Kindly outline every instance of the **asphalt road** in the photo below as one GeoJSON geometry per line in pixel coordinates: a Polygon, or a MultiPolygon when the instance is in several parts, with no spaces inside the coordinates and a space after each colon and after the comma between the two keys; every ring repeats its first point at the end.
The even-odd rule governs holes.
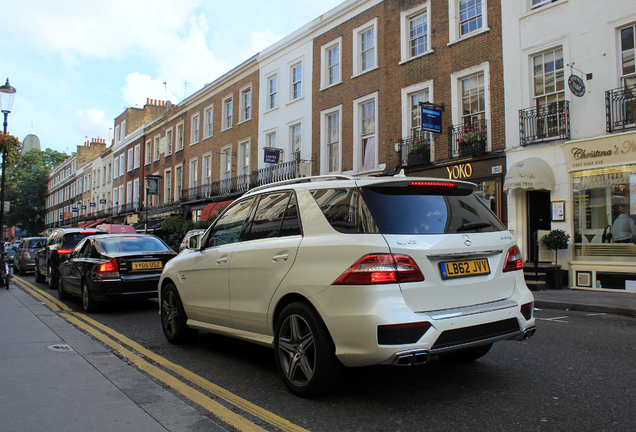
{"type": "MultiPolygon", "coordinates": [[[[378,367],[351,369],[341,388],[333,394],[314,400],[301,399],[289,393],[277,374],[272,350],[208,333],[200,333],[195,344],[175,347],[166,341],[161,330],[157,300],[126,304],[110,304],[91,317],[130,338],[152,351],[241,397],[309,431],[632,431],[636,429],[636,371],[636,319],[612,315],[552,310],[536,310],[537,334],[526,342],[498,342],[485,357],[469,365],[449,365],[435,358],[426,365],[406,368],[378,367]]],[[[56,293],[43,284],[35,284],[33,275],[23,278],[56,298],[56,293]]],[[[64,302],[76,311],[82,311],[79,299],[64,302]]]]}

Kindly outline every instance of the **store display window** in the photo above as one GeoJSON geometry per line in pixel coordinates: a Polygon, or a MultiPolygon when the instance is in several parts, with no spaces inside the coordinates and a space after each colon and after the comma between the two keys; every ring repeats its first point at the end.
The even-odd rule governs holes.
{"type": "Polygon", "coordinates": [[[592,261],[627,261],[636,262],[636,164],[572,172],[574,247],[574,259],[592,261]]]}

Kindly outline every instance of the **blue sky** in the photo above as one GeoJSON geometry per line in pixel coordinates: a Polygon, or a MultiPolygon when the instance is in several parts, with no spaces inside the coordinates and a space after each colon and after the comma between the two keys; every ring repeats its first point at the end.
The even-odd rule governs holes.
{"type": "Polygon", "coordinates": [[[39,137],[42,149],[48,148],[69,154],[87,139],[112,137],[113,120],[128,106],[143,106],[147,98],[164,100],[167,86],[168,100],[176,103],[261,50],[340,4],[344,0],[279,0],[275,1],[259,0],[227,1],[214,0],[21,0],[3,2],[3,29],[0,43],[0,86],[8,78],[17,91],[12,111],[8,118],[8,132],[22,140],[31,132],[39,137]]]}

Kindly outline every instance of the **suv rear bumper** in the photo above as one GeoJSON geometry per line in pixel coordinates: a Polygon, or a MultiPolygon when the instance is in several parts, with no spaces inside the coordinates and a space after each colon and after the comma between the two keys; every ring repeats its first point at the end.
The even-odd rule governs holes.
{"type": "Polygon", "coordinates": [[[506,340],[523,340],[534,334],[535,319],[532,315],[526,320],[520,306],[535,301],[524,283],[521,287],[515,286],[511,297],[495,302],[450,309],[443,311],[415,312],[408,308],[397,285],[385,285],[370,287],[337,287],[338,294],[334,296],[333,287],[318,295],[315,304],[328,329],[334,341],[338,358],[346,366],[352,367],[385,364],[407,365],[425,363],[430,356],[506,340]],[[416,343],[380,345],[378,341],[378,326],[414,323],[430,322],[430,327],[416,343]]]}

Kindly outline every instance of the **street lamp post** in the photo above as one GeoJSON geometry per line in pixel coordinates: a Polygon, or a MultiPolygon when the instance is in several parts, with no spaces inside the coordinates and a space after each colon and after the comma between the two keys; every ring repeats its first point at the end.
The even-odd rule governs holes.
{"type": "MultiPolygon", "coordinates": [[[[7,122],[8,115],[11,111],[16,91],[16,89],[10,85],[8,77],[4,86],[0,86],[0,110],[4,115],[3,130],[5,135],[7,132],[8,120],[7,122]]],[[[7,153],[6,145],[2,153],[2,172],[0,198],[0,229],[2,233],[0,241],[0,250],[4,252],[4,211],[5,189],[5,183],[6,177],[5,168],[7,153]]]]}

